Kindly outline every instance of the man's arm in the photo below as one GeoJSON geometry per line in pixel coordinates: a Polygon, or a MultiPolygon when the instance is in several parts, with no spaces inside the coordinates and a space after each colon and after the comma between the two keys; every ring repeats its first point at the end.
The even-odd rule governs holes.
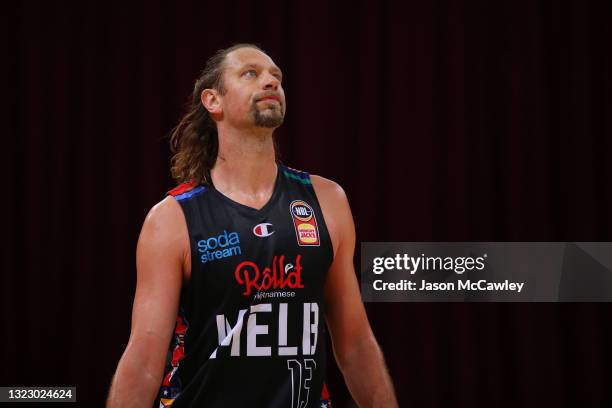
{"type": "Polygon", "coordinates": [[[161,384],[167,350],[176,319],[185,261],[189,259],[189,245],[186,225],[180,206],[173,197],[167,197],[151,209],[144,222],[139,239],[136,252],[137,274],[137,283],[132,315],[132,321],[130,338],[113,379],[106,408],[151,407],[161,384]]]}
{"type": "Polygon", "coordinates": [[[332,181],[316,176],[311,176],[334,247],[334,259],[329,271],[325,287],[326,311],[326,320],[330,332],[335,358],[344,377],[348,388],[359,407],[398,407],[392,382],[386,368],[382,354],[370,327],[361,298],[353,264],[355,240],[355,232],[353,220],[347,198],[341,187],[332,181]]]}

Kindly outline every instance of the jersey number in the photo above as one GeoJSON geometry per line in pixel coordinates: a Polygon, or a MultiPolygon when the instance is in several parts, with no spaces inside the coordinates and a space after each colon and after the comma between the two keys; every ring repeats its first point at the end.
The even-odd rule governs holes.
{"type": "Polygon", "coordinates": [[[292,399],[291,408],[302,408],[306,407],[309,399],[310,384],[313,369],[316,369],[316,362],[312,359],[305,359],[303,362],[303,367],[299,360],[292,359],[287,361],[288,368],[291,372],[292,388],[292,399]],[[307,373],[304,376],[304,371],[307,373]]]}

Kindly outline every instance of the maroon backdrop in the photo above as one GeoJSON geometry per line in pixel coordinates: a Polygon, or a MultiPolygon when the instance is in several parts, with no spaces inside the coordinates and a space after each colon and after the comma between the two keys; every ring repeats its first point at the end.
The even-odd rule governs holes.
{"type": "MultiPolygon", "coordinates": [[[[2,266],[0,293],[2,327],[0,385],[76,385],[81,406],[101,406],[129,335],[131,306],[135,287],[135,245],[145,214],[173,184],[168,171],[169,153],[166,136],[178,120],[203,62],[217,49],[238,42],[255,42],[267,50],[284,72],[289,114],[278,134],[285,163],[333,179],[346,189],[356,222],[359,241],[612,241],[612,82],[610,8],[605,2],[486,1],[446,2],[287,2],[273,0],[266,2],[228,1],[58,3],[25,1],[3,6],[8,22],[1,30],[7,42],[2,66],[4,135],[0,173],[4,176],[2,266]]],[[[598,406],[610,404],[610,304],[367,304],[369,318],[387,359],[401,406],[598,406]]],[[[353,406],[337,367],[331,366],[329,384],[335,407],[353,406]]]]}

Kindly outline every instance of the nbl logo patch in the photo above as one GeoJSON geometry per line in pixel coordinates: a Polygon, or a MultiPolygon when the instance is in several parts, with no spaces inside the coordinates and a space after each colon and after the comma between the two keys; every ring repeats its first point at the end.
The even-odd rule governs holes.
{"type": "Polygon", "coordinates": [[[303,246],[319,246],[320,244],[318,229],[315,214],[311,206],[302,200],[296,200],[290,203],[290,213],[292,217],[296,234],[298,245],[303,246]]]}

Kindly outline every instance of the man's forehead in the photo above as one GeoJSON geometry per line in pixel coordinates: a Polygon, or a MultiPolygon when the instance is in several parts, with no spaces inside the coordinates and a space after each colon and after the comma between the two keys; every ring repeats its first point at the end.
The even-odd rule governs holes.
{"type": "Polygon", "coordinates": [[[226,55],[225,66],[230,68],[239,69],[244,66],[249,65],[271,66],[278,68],[272,59],[266,54],[254,48],[248,47],[244,47],[232,51],[226,55]]]}

